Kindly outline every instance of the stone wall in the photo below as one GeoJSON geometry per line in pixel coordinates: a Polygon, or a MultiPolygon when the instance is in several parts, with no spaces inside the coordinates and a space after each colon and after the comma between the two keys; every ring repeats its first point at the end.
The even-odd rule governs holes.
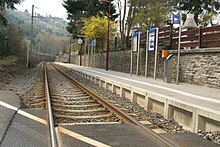
{"type": "MultiPolygon", "coordinates": [[[[118,50],[120,51],[109,52],[109,70],[117,71],[121,72],[130,73],[131,55],[131,51],[129,50],[118,50]]],[[[105,69],[106,57],[106,53],[98,53],[94,55],[83,55],[82,58],[82,65],[92,67],[105,69]]],[[[140,51],[139,66],[139,71],[138,75],[140,75],[144,76],[145,74],[145,69],[146,53],[143,47],[140,51]]],[[[149,77],[153,77],[154,69],[154,60],[155,54],[154,52],[150,52],[148,56],[149,56],[148,67],[148,75],[149,77]]],[[[158,54],[158,71],[157,76],[158,78],[162,78],[163,74],[163,63],[160,57],[161,55],[160,51],[158,54]]],[[[133,52],[133,74],[136,74],[137,66],[137,53],[135,52],[133,52]]],[[[71,61],[72,63],[80,65],[79,64],[79,56],[72,56],[71,61]]]]}
{"type": "MultiPolygon", "coordinates": [[[[220,49],[194,49],[190,50],[182,50],[180,58],[180,74],[179,81],[181,82],[210,87],[216,88],[220,88],[220,49]]],[[[131,50],[122,50],[120,51],[109,52],[109,70],[117,71],[121,72],[130,73],[131,55],[131,50]]],[[[106,53],[98,53],[93,56],[91,55],[86,55],[82,56],[82,65],[85,66],[100,68],[105,69],[105,61],[106,53]]],[[[157,62],[157,73],[156,77],[162,80],[164,69],[164,62],[161,56],[161,48],[159,48],[157,62]]],[[[140,52],[139,69],[139,73],[137,74],[144,76],[145,74],[145,66],[146,54],[145,49],[141,48],[140,52]]],[[[172,82],[176,82],[176,74],[177,68],[176,70],[177,60],[177,51],[174,50],[169,52],[174,55],[169,62],[172,62],[172,71],[170,71],[172,78],[172,82]]],[[[153,77],[154,71],[154,62],[155,52],[148,52],[148,77],[153,77]]],[[[133,52],[133,74],[136,74],[137,65],[137,53],[133,52]]],[[[73,56],[71,61],[75,64],[79,64],[79,56],[73,56]]]]}
{"type": "MultiPolygon", "coordinates": [[[[220,88],[220,49],[194,49],[192,50],[184,50],[181,52],[180,65],[180,82],[188,83],[193,84],[210,87],[215,88],[220,88]]],[[[176,62],[177,60],[175,55],[173,59],[174,60],[173,71],[173,73],[176,72],[174,68],[175,68],[176,62]]],[[[177,51],[173,51],[174,54],[177,51]]]]}

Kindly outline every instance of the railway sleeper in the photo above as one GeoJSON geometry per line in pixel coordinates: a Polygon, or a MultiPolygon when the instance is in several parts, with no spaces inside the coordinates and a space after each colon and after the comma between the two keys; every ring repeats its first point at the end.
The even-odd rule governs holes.
{"type": "Polygon", "coordinates": [[[56,115],[55,113],[55,117],[58,118],[64,118],[79,119],[96,119],[109,117],[113,117],[115,115],[111,114],[107,114],[94,116],[75,116],[61,115],[56,115]]]}
{"type": "Polygon", "coordinates": [[[95,100],[79,101],[72,101],[58,100],[52,99],[53,102],[57,102],[69,104],[75,104],[88,103],[97,103],[97,101],[95,100]]]}
{"type": "Polygon", "coordinates": [[[79,110],[65,109],[66,110],[62,109],[53,108],[54,111],[66,112],[77,113],[82,113],[95,112],[107,112],[108,110],[104,108],[93,109],[85,110],[79,110]]]}
{"type": "Polygon", "coordinates": [[[52,104],[55,106],[61,107],[74,108],[83,108],[94,107],[101,106],[101,104],[97,103],[98,104],[84,105],[70,105],[56,104],[52,104]]]}
{"type": "Polygon", "coordinates": [[[62,97],[52,96],[54,99],[59,99],[72,100],[76,100],[74,101],[81,100],[85,100],[83,99],[87,100],[85,99],[90,99],[93,97],[89,96],[81,97],[74,98],[76,97],[64,97],[60,96],[62,97]]]}

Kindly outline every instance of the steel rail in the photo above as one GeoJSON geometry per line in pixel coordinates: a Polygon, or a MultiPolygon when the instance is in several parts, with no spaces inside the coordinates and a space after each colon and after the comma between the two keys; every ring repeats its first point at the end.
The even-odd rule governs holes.
{"type": "Polygon", "coordinates": [[[48,113],[49,117],[49,126],[50,130],[51,144],[52,147],[58,147],[56,139],[56,136],[54,124],[52,111],[51,100],[49,90],[49,85],[47,75],[47,70],[45,66],[45,84],[47,100],[48,113]]]}
{"type": "Polygon", "coordinates": [[[170,141],[158,134],[153,131],[149,128],[145,126],[135,119],[124,112],[108,102],[101,98],[96,94],[93,92],[89,90],[84,86],[80,83],[74,79],[69,75],[64,72],[57,67],[52,64],[51,64],[52,66],[68,78],[72,80],[72,82],[76,84],[79,88],[83,90],[89,95],[95,99],[101,104],[105,107],[110,111],[115,114],[116,114],[117,117],[123,120],[124,120],[129,123],[132,123],[139,126],[140,127],[151,135],[161,143],[165,146],[171,147],[169,146],[176,147],[177,145],[170,141]]]}

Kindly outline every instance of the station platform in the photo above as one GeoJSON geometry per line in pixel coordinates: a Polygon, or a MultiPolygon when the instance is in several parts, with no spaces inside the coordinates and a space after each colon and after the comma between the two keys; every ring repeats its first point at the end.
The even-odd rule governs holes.
{"type": "MultiPolygon", "coordinates": [[[[50,141],[50,136],[49,132],[47,110],[29,109],[20,109],[20,99],[14,92],[8,91],[4,91],[0,90],[0,143],[0,147],[46,147],[51,146],[50,141]]],[[[108,123],[99,124],[87,124],[59,125],[56,129],[58,130],[61,142],[60,146],[68,147],[71,146],[104,146],[108,147],[111,146],[153,146],[162,146],[158,142],[137,126],[132,124],[108,123]]],[[[185,134],[169,134],[165,133],[160,135],[173,142],[179,146],[217,146],[212,143],[197,136],[193,135],[189,133],[185,134]]]]}
{"type": "Polygon", "coordinates": [[[20,109],[21,105],[20,104],[20,99],[14,92],[8,91],[4,91],[0,90],[0,142],[0,146],[3,147],[29,147],[31,146],[36,147],[40,146],[42,147],[46,147],[51,146],[50,143],[49,127],[47,125],[47,110],[40,110],[24,109],[20,109]]]}
{"type": "Polygon", "coordinates": [[[163,114],[167,119],[174,119],[180,123],[184,128],[193,132],[197,132],[198,130],[209,131],[215,131],[220,129],[220,90],[218,89],[211,88],[181,83],[177,85],[173,83],[166,83],[159,79],[155,80],[152,78],[146,78],[142,76],[131,75],[126,73],[119,72],[108,70],[110,71],[105,71],[104,69],[100,69],[63,63],[55,62],[56,64],[67,67],[73,69],[75,73],[101,86],[129,99],[134,102],[136,102],[140,105],[149,110],[163,114]]]}
{"type": "Polygon", "coordinates": [[[86,147],[99,146],[108,147],[113,146],[136,147],[134,146],[143,147],[149,146],[152,147],[157,147],[162,146],[159,141],[148,134],[139,127],[137,125],[131,124],[84,124],[82,125],[61,126],[59,127],[64,128],[75,133],[80,134],[80,137],[71,137],[67,135],[64,133],[61,134],[62,142],[63,144],[60,146],[69,146],[86,147]]]}
{"type": "MultiPolygon", "coordinates": [[[[136,125],[132,124],[78,124],[74,125],[67,126],[63,125],[59,126],[60,131],[62,132],[61,137],[62,142],[60,146],[67,146],[88,147],[97,146],[108,147],[112,146],[113,147],[156,147],[162,146],[159,141],[151,136],[141,128],[136,125]],[[67,128],[68,132],[62,130],[67,128]],[[72,131],[74,134],[72,135],[72,131]]],[[[186,132],[186,133],[173,134],[165,133],[159,134],[164,138],[170,141],[173,146],[183,147],[187,146],[200,147],[205,146],[214,147],[218,146],[209,141],[201,138],[191,133],[186,132]]]]}

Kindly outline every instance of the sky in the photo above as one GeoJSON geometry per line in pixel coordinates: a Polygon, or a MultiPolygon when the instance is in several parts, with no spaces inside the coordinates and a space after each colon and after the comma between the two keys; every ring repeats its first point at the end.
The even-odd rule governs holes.
{"type": "Polygon", "coordinates": [[[31,12],[32,6],[33,4],[35,7],[34,9],[35,13],[39,13],[44,16],[49,15],[49,14],[53,16],[53,17],[66,18],[67,18],[67,15],[66,10],[62,5],[63,0],[24,0],[20,5],[16,5],[16,8],[21,11],[24,11],[26,9],[29,11],[27,12],[31,12]]]}

